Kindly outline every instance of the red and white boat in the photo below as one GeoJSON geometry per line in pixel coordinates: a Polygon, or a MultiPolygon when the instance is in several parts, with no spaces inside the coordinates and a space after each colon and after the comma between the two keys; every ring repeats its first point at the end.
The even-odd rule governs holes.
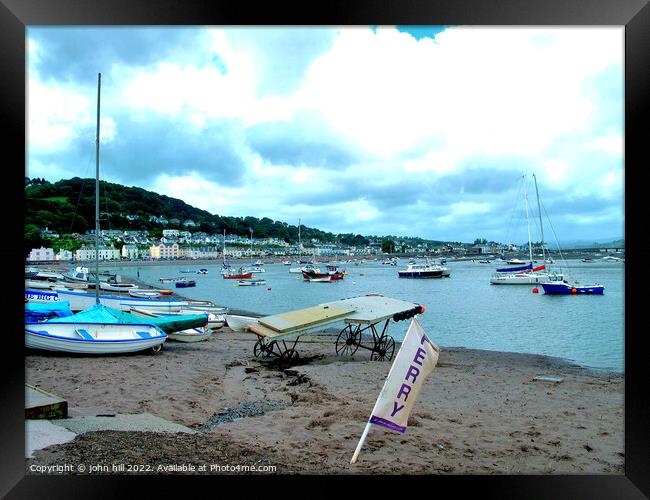
{"type": "Polygon", "coordinates": [[[327,275],[329,276],[321,277],[313,277],[307,278],[307,281],[312,282],[326,283],[330,283],[334,281],[332,276],[327,275]]]}
{"type": "Polygon", "coordinates": [[[245,271],[241,266],[238,271],[234,271],[229,269],[223,273],[223,279],[237,279],[239,280],[244,279],[249,279],[253,277],[253,271],[245,271]]]}

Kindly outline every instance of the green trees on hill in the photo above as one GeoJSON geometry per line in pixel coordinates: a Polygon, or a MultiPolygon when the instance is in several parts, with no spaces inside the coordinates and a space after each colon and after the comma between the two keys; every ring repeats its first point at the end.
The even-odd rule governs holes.
{"type": "MultiPolygon", "coordinates": [[[[264,217],[260,219],[253,217],[232,217],[215,215],[187,204],[181,200],[162,195],[136,187],[128,187],[100,180],[100,224],[103,229],[147,230],[156,235],[160,235],[163,228],[187,230],[191,232],[201,231],[209,234],[220,233],[225,229],[228,234],[249,237],[251,227],[255,238],[276,238],[291,243],[298,243],[298,227],[264,217]],[[163,217],[171,222],[164,226],[154,221],[149,221],[150,216],[163,217]],[[182,224],[191,219],[196,225],[187,228],[182,224]]],[[[26,227],[48,228],[61,234],[82,233],[94,228],[95,212],[95,179],[74,178],[51,183],[43,179],[30,179],[26,177],[25,187],[26,209],[25,219],[26,227]]],[[[314,237],[322,242],[337,242],[336,235],[302,225],[301,236],[305,243],[314,237]]],[[[357,243],[368,240],[358,235],[349,235],[357,243]]],[[[29,244],[43,242],[35,236],[31,236],[29,244]]]]}
{"type": "MultiPolygon", "coordinates": [[[[210,234],[221,233],[225,230],[228,234],[248,238],[252,229],[254,238],[276,238],[291,244],[297,243],[299,239],[298,226],[264,217],[235,217],[215,215],[187,204],[181,200],[162,195],[137,187],[129,187],[100,180],[100,224],[102,229],[147,230],[154,239],[162,236],[162,229],[179,229],[193,232],[200,231],[210,234]],[[163,217],[169,222],[165,225],[150,220],[150,216],[163,217]],[[191,219],[196,225],[187,227],[182,223],[191,219]]],[[[46,227],[63,235],[74,233],[84,234],[87,230],[95,228],[95,180],[76,177],[51,183],[43,179],[25,177],[25,203],[26,245],[35,249],[45,243],[40,237],[38,229],[46,227]]],[[[300,225],[300,235],[303,245],[311,245],[314,238],[322,243],[336,243],[358,247],[370,245],[371,239],[392,241],[391,252],[395,252],[395,241],[403,242],[400,247],[404,250],[404,240],[408,240],[409,244],[427,244],[438,245],[444,242],[392,236],[364,236],[352,233],[336,234],[300,225]]]]}

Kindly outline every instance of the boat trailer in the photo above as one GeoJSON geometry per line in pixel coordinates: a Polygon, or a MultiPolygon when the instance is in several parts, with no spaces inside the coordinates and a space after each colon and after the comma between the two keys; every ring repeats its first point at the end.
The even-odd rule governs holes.
{"type": "Polygon", "coordinates": [[[395,339],[387,333],[390,321],[397,322],[411,318],[418,314],[424,313],[424,306],[390,298],[379,295],[367,295],[319,305],[315,307],[258,319],[259,323],[247,328],[258,337],[253,349],[254,356],[259,359],[279,358],[280,364],[288,364],[300,358],[296,348],[298,341],[303,334],[321,329],[329,324],[342,321],[346,323],[336,338],[335,351],[337,356],[353,356],[359,348],[369,350],[371,360],[392,360],[395,350],[395,339]],[[293,340],[287,339],[294,336],[293,340]]]}

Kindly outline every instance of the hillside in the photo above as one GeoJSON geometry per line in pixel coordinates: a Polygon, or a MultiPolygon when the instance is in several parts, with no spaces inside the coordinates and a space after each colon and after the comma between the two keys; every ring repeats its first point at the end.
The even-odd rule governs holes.
{"type": "MultiPolygon", "coordinates": [[[[219,216],[194,207],[180,200],[136,187],[129,187],[100,180],[100,224],[103,229],[118,229],[149,230],[156,236],[163,228],[176,229],[185,229],[191,232],[202,231],[209,234],[220,233],[225,229],[228,234],[249,237],[251,227],[255,238],[277,238],[290,243],[298,243],[298,226],[267,218],[219,216]],[[164,225],[149,220],[150,216],[165,217],[171,223],[164,225]],[[197,224],[193,227],[185,227],[181,224],[189,219],[197,224]]],[[[25,196],[25,225],[53,230],[60,234],[83,233],[94,227],[95,211],[95,179],[74,178],[50,183],[42,179],[26,179],[25,196]]],[[[381,237],[347,233],[334,234],[302,225],[300,231],[303,243],[308,243],[313,237],[323,243],[341,243],[351,245],[367,245],[371,238],[381,237]]],[[[417,242],[426,242],[420,238],[386,237],[417,242]]],[[[445,243],[425,240],[436,245],[445,243]]]]}

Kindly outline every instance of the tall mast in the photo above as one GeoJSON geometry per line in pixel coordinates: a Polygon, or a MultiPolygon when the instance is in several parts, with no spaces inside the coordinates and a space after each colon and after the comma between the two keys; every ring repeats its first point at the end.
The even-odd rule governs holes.
{"type": "Polygon", "coordinates": [[[541,236],[541,240],[542,254],[544,262],[545,262],[545,255],[544,236],[542,219],[538,188],[535,174],[533,173],[533,177],[535,184],[537,200],[539,217],[540,225],[541,236]]]}
{"type": "Polygon", "coordinates": [[[528,198],[526,193],[525,195],[525,199],[526,215],[527,221],[528,237],[529,253],[531,265],[532,265],[533,261],[532,248],[531,237],[530,228],[530,224],[528,208],[528,198]]]}
{"type": "Polygon", "coordinates": [[[251,228],[249,228],[250,232],[250,249],[251,261],[251,265],[253,262],[253,256],[252,241],[253,229],[251,228]]]}
{"type": "Polygon", "coordinates": [[[225,268],[226,261],[225,250],[225,249],[226,229],[224,227],[223,244],[223,249],[222,253],[223,259],[223,267],[225,268]]]}
{"type": "Polygon", "coordinates": [[[96,172],[95,195],[95,276],[95,286],[96,304],[100,304],[99,295],[99,229],[100,225],[99,218],[99,156],[100,134],[100,101],[101,79],[101,72],[98,76],[97,105],[96,143],[96,172]]]}
{"type": "Polygon", "coordinates": [[[299,248],[300,254],[299,261],[301,260],[302,256],[301,234],[301,219],[299,218],[298,232],[299,240],[299,248]]]}

